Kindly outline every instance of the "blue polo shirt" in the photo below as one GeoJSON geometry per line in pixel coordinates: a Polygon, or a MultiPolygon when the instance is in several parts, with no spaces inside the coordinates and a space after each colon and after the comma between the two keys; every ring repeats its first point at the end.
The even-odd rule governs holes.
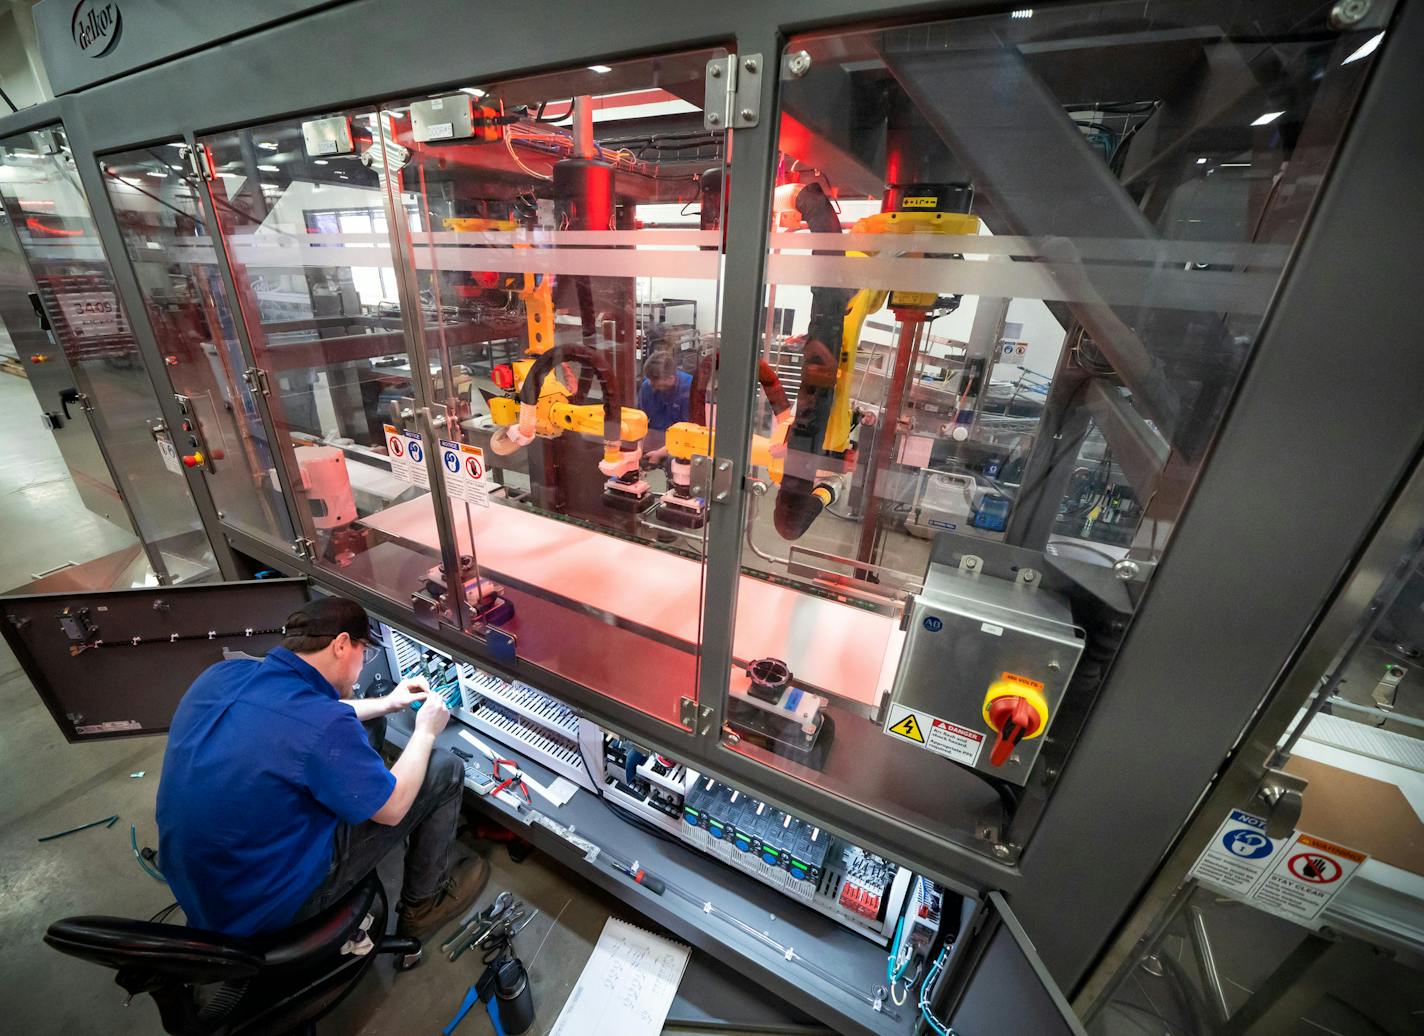
{"type": "Polygon", "coordinates": [[[157,800],[159,864],[191,926],[240,936],[279,928],[287,924],[328,873],[338,822],[355,825],[370,819],[387,801],[396,784],[351,708],[317,670],[290,651],[277,646],[262,661],[230,660],[211,665],[188,689],[172,720],[157,800]]]}
{"type": "Polygon", "coordinates": [[[679,369],[675,371],[675,384],[669,391],[661,392],[654,389],[649,379],[642,379],[637,393],[637,407],[648,417],[648,428],[655,430],[665,430],[675,423],[689,421],[690,393],[693,378],[690,374],[679,369]]]}

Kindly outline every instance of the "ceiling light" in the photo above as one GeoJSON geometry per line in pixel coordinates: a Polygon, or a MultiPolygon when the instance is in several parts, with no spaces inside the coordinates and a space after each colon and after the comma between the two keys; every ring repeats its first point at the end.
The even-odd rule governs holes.
{"type": "Polygon", "coordinates": [[[1253,121],[1250,125],[1254,127],[1265,126],[1275,121],[1285,113],[1283,111],[1265,112],[1253,121]]]}
{"type": "Polygon", "coordinates": [[[257,141],[257,147],[269,151],[274,151],[278,149],[278,144],[273,141],[257,141]]]}
{"type": "Polygon", "coordinates": [[[1343,60],[1342,65],[1357,61],[1369,56],[1377,50],[1384,37],[1385,32],[1378,32],[1343,60]]]}
{"type": "Polygon", "coordinates": [[[1207,161],[1207,157],[1199,157],[1196,161],[1196,165],[1204,165],[1207,161]]]}
{"type": "Polygon", "coordinates": [[[1011,12],[1011,17],[1015,19],[1029,19],[1033,17],[1033,9],[1018,9],[1011,12]]]}
{"type": "Polygon", "coordinates": [[[601,74],[611,73],[612,69],[610,66],[599,64],[587,66],[590,71],[601,74]]]}
{"type": "Polygon", "coordinates": [[[329,164],[328,160],[324,159],[316,159],[313,164],[320,165],[327,165],[329,164]]]}
{"type": "Polygon", "coordinates": [[[466,87],[464,88],[460,88],[462,92],[466,93],[473,97],[480,98],[486,96],[486,91],[476,88],[466,87]]]}
{"type": "Polygon", "coordinates": [[[1220,164],[1220,168],[1251,168],[1251,162],[1225,162],[1220,164]]]}
{"type": "Polygon", "coordinates": [[[280,172],[280,167],[269,164],[261,164],[256,167],[261,171],[274,172],[280,172]]]}

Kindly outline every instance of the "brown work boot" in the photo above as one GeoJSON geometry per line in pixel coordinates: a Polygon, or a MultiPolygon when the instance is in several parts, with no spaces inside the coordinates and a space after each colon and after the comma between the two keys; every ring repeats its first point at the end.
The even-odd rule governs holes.
{"type": "Polygon", "coordinates": [[[487,882],[490,870],[488,862],[481,856],[475,854],[454,864],[439,890],[435,895],[419,901],[408,901],[403,899],[398,909],[397,936],[420,938],[439,929],[442,925],[461,916],[473,907],[487,882]]]}

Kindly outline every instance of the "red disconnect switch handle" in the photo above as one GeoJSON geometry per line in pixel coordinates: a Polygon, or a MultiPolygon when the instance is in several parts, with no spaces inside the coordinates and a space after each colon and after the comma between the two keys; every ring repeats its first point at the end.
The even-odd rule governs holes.
{"type": "Polygon", "coordinates": [[[989,717],[992,724],[999,733],[991,753],[990,761],[993,766],[1000,766],[1008,759],[1017,743],[1023,738],[1036,732],[1040,725],[1040,714],[1026,698],[1014,695],[1008,695],[994,700],[989,707],[989,717]]]}

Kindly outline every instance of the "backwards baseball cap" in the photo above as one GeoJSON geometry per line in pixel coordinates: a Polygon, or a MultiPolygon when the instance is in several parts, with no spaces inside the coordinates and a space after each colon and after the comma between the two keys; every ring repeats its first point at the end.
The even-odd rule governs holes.
{"type": "Polygon", "coordinates": [[[343,633],[347,633],[353,641],[375,642],[378,638],[372,632],[369,619],[364,609],[354,601],[338,597],[317,597],[289,616],[285,623],[285,637],[329,637],[333,639],[343,633]]]}

